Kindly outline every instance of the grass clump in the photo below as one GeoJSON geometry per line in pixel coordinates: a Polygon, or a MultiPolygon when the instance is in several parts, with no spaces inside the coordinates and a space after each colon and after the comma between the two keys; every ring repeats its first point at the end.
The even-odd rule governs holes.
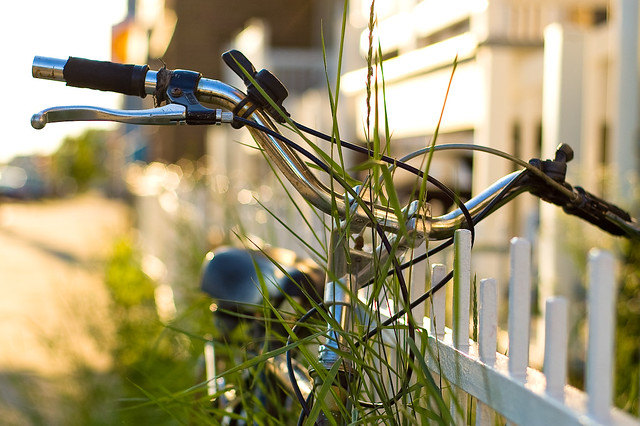
{"type": "Polygon", "coordinates": [[[197,325],[207,312],[205,300],[196,298],[193,307],[185,310],[189,313],[177,319],[169,326],[160,321],[156,305],[155,295],[157,286],[143,271],[140,254],[129,239],[122,239],[115,244],[112,256],[107,265],[105,283],[112,300],[112,317],[115,324],[116,336],[113,352],[113,373],[119,378],[120,386],[118,397],[118,418],[126,424],[179,424],[185,422],[192,416],[198,396],[195,392],[184,392],[196,384],[198,357],[202,349],[201,340],[193,340],[180,330],[185,329],[200,331],[201,327],[197,325]]]}

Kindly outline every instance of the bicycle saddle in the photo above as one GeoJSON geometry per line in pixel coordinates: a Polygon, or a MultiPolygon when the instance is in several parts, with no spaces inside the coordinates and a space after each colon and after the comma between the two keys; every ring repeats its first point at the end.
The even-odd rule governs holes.
{"type": "Polygon", "coordinates": [[[228,247],[223,247],[207,253],[203,267],[200,286],[203,291],[214,299],[221,308],[237,311],[254,312],[262,309],[263,299],[267,298],[276,306],[284,300],[284,294],[294,297],[301,296],[306,292],[316,300],[320,302],[323,283],[318,282],[318,271],[307,268],[303,262],[295,262],[291,264],[287,264],[278,260],[279,267],[262,252],[228,247]],[[257,275],[259,270],[261,278],[257,275]]]}

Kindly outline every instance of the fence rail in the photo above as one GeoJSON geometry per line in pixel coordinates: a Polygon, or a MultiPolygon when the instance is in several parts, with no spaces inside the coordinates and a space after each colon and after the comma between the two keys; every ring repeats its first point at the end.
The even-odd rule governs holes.
{"type": "MultiPolygon", "coordinates": [[[[526,240],[516,238],[511,241],[511,250],[509,294],[509,357],[496,352],[497,330],[497,293],[495,279],[481,280],[478,292],[478,343],[469,339],[469,324],[470,262],[470,233],[461,229],[455,238],[453,329],[444,329],[445,297],[435,297],[431,302],[431,318],[425,318],[425,328],[430,331],[427,338],[432,349],[425,355],[428,367],[456,388],[455,397],[461,398],[459,406],[466,407],[464,399],[471,397],[477,401],[474,418],[477,425],[494,425],[496,412],[513,424],[540,425],[603,424],[626,425],[640,425],[640,420],[612,406],[615,311],[614,257],[607,252],[594,250],[589,253],[588,340],[585,391],[581,391],[566,384],[568,331],[567,326],[567,303],[563,298],[553,297],[546,301],[544,373],[528,367],[531,281],[531,247],[526,240]]],[[[432,282],[437,283],[444,270],[437,265],[432,268],[432,282]]],[[[466,413],[455,413],[457,424],[466,423],[466,413]]]]}

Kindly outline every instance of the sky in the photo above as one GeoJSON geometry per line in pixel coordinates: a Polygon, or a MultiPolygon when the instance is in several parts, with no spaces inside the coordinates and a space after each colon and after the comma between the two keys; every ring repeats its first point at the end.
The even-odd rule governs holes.
{"type": "Polygon", "coordinates": [[[3,22],[0,26],[0,67],[5,80],[2,86],[3,99],[0,103],[0,116],[4,122],[3,129],[0,135],[0,163],[5,162],[17,155],[40,153],[46,154],[55,151],[65,136],[78,134],[88,127],[105,127],[111,124],[81,123],[51,123],[41,130],[32,129],[29,118],[35,113],[49,107],[67,105],[92,105],[110,108],[118,108],[122,99],[121,95],[68,87],[63,83],[32,78],[31,67],[34,56],[44,56],[56,58],[81,57],[98,60],[110,60],[111,26],[122,21],[126,15],[127,0],[58,0],[54,2],[41,0],[10,0],[2,3],[3,22]]]}

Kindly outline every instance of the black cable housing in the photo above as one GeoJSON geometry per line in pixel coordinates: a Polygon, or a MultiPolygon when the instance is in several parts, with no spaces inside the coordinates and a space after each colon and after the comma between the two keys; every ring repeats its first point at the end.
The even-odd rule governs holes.
{"type": "MultiPolygon", "coordinates": [[[[286,144],[315,163],[320,168],[327,173],[341,185],[359,203],[366,215],[367,215],[380,238],[386,250],[391,253],[393,249],[381,226],[375,219],[374,215],[366,204],[359,196],[354,189],[345,182],[343,178],[333,172],[330,167],[299,145],[279,133],[252,121],[234,115],[234,120],[264,132],[286,144]]],[[[408,290],[397,258],[391,256],[393,267],[397,277],[404,304],[406,305],[410,303],[408,290]]],[[[402,387],[403,388],[407,387],[412,375],[411,363],[415,355],[410,354],[406,377],[402,387]]],[[[415,338],[415,327],[412,321],[408,321],[408,330],[410,338],[415,338]]],[[[391,399],[396,400],[403,395],[401,390],[391,399]]]]}
{"type": "MultiPolygon", "coordinates": [[[[421,178],[426,178],[428,182],[432,184],[439,189],[453,201],[461,211],[464,216],[468,228],[472,234],[472,245],[475,240],[475,231],[472,218],[466,206],[460,200],[451,189],[435,178],[429,175],[425,177],[425,173],[422,170],[393,158],[382,154],[379,159],[391,165],[395,166],[411,173],[421,178]]],[[[323,133],[299,123],[293,121],[293,123],[299,130],[329,142],[336,143],[335,139],[323,133]]],[[[340,140],[340,144],[346,148],[362,154],[373,155],[373,152],[369,149],[347,141],[340,140]]]]}
{"type": "MultiPolygon", "coordinates": [[[[448,187],[429,175],[425,176],[427,180],[446,194],[456,203],[464,215],[468,227],[472,234],[472,244],[474,236],[474,226],[486,216],[504,197],[523,175],[523,173],[502,190],[481,213],[472,218],[466,206],[462,203],[448,187]]],[[[235,121],[261,130],[285,143],[309,159],[315,164],[334,178],[357,200],[362,201],[354,192],[340,177],[335,175],[327,165],[311,153],[292,141],[278,133],[241,117],[234,117],[235,121]]],[[[295,378],[292,365],[291,351],[289,349],[286,353],[286,360],[289,378],[297,398],[302,407],[299,422],[304,420],[310,413],[309,402],[311,398],[304,399],[295,378]]],[[[454,242],[452,238],[425,254],[417,257],[401,265],[397,265],[397,259],[393,258],[394,262],[394,268],[388,275],[395,273],[401,278],[401,271],[414,264],[423,260],[449,246],[454,242]]],[[[453,276],[453,270],[438,283],[413,302],[409,301],[407,293],[405,303],[409,302],[408,311],[410,311],[422,303],[445,285],[453,276]]],[[[366,334],[361,340],[362,344],[378,333],[382,327],[389,326],[408,312],[405,307],[366,334]]],[[[422,178],[425,178],[424,172],[408,164],[383,155],[381,160],[399,168],[406,170],[422,178]]],[[[318,307],[324,307],[322,304],[312,308],[299,319],[292,330],[292,334],[296,334],[299,327],[318,311],[318,307]]],[[[294,122],[299,129],[312,135],[328,141],[333,141],[330,137],[307,127],[294,122]]],[[[343,146],[361,153],[372,154],[369,149],[348,142],[340,141],[343,146]]],[[[372,403],[360,401],[361,405],[368,408],[379,408],[383,403],[372,403]]],[[[389,399],[386,403],[393,403],[402,398],[403,392],[399,391],[396,395],[389,399]]],[[[385,249],[391,249],[388,241],[382,230],[378,228],[378,232],[383,239],[383,245],[386,239],[385,249]]],[[[404,297],[406,291],[406,284],[401,285],[404,297]]],[[[410,380],[411,372],[409,367],[406,381],[410,380]]],[[[287,340],[287,345],[291,345],[291,334],[287,340]]],[[[360,345],[356,341],[356,346],[360,345]]]]}

